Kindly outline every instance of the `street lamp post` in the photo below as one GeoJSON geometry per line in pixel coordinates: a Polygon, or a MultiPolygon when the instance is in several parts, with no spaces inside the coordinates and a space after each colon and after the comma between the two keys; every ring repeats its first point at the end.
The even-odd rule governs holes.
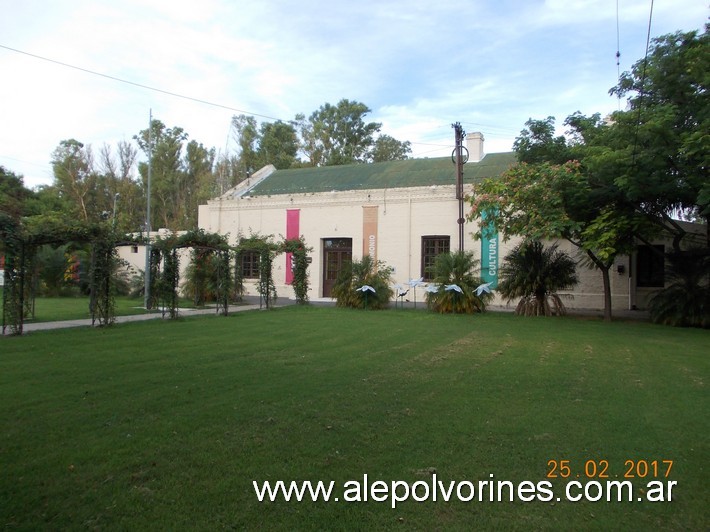
{"type": "Polygon", "coordinates": [[[117,201],[120,196],[120,194],[119,193],[115,193],[114,198],[113,207],[112,224],[114,230],[116,226],[117,201]]]}

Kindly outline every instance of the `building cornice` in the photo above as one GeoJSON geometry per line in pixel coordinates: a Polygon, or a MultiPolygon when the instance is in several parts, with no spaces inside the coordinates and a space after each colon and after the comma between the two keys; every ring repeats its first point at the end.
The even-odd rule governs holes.
{"type": "MultiPolygon", "coordinates": [[[[410,201],[425,202],[457,201],[455,197],[455,185],[433,185],[425,187],[415,187],[384,189],[372,189],[292,194],[285,194],[266,196],[246,196],[231,198],[222,197],[207,201],[208,209],[213,210],[231,211],[236,210],[255,210],[267,208],[279,208],[320,207],[406,203],[410,201]]],[[[467,184],[464,191],[471,192],[473,187],[467,184]]]]}

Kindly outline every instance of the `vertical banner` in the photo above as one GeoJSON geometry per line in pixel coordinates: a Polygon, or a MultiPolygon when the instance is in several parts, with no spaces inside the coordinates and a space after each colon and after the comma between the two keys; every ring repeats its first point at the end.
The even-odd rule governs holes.
{"type": "Polygon", "coordinates": [[[491,283],[489,288],[494,289],[498,287],[499,240],[498,234],[492,224],[486,221],[488,217],[484,210],[481,220],[482,227],[481,244],[481,268],[482,278],[485,283],[491,283]]]}
{"type": "Polygon", "coordinates": [[[375,263],[377,260],[377,242],[378,220],[378,206],[363,206],[363,257],[369,255],[375,263]]]}
{"type": "MultiPolygon", "coordinates": [[[[300,238],[300,209],[288,209],[286,213],[286,240],[300,238]]],[[[294,276],[293,274],[292,257],[293,253],[286,253],[286,267],[285,278],[286,284],[292,284],[294,276]]]]}

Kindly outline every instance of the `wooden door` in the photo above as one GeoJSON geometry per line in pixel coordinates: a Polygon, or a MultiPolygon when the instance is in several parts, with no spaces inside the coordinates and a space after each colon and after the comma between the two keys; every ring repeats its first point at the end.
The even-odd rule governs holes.
{"type": "Polygon", "coordinates": [[[344,266],[352,261],[352,239],[348,238],[330,238],[328,239],[323,239],[323,297],[332,297],[332,290],[335,283],[340,272],[344,266]]]}

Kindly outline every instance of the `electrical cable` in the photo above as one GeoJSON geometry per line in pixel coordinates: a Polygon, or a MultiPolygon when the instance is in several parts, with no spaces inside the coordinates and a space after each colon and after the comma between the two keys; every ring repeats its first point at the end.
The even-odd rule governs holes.
{"type": "MultiPolygon", "coordinates": [[[[210,106],[224,109],[243,114],[262,118],[272,120],[288,122],[287,120],[267,115],[244,110],[207,100],[186,95],[163,89],[128,80],[61,61],[36,54],[17,49],[6,45],[0,44],[1,48],[23,55],[96,76],[148,90],[210,106]]],[[[450,145],[410,141],[410,144],[414,145],[450,147],[450,145]]],[[[482,124],[468,123],[475,125],[480,125],[489,128],[504,131],[509,128],[504,128],[493,126],[485,126],[482,124]]],[[[501,133],[490,133],[495,136],[501,133]]]]}
{"type": "Polygon", "coordinates": [[[653,14],[654,0],[651,0],[650,11],[648,25],[645,54],[643,62],[642,75],[639,90],[639,94],[637,108],[638,111],[637,116],[632,155],[632,166],[636,165],[636,159],[639,133],[645,88],[646,75],[651,35],[652,20],[653,14]]]}
{"type": "Polygon", "coordinates": [[[202,99],[189,96],[158,88],[135,82],[74,65],[35,54],[24,51],[0,44],[0,48],[8,50],[44,61],[56,64],[65,67],[81,71],[90,74],[137,87],[179,98],[188,100],[207,105],[240,113],[278,121],[282,119],[262,114],[255,113],[202,99]]]}
{"type": "MultiPolygon", "coordinates": [[[[619,10],[619,0],[616,0],[616,26],[617,46],[616,55],[617,77],[617,83],[619,83],[621,78],[620,77],[620,33],[619,10]]],[[[621,111],[621,95],[617,93],[618,106],[618,110],[621,111]]]]}

